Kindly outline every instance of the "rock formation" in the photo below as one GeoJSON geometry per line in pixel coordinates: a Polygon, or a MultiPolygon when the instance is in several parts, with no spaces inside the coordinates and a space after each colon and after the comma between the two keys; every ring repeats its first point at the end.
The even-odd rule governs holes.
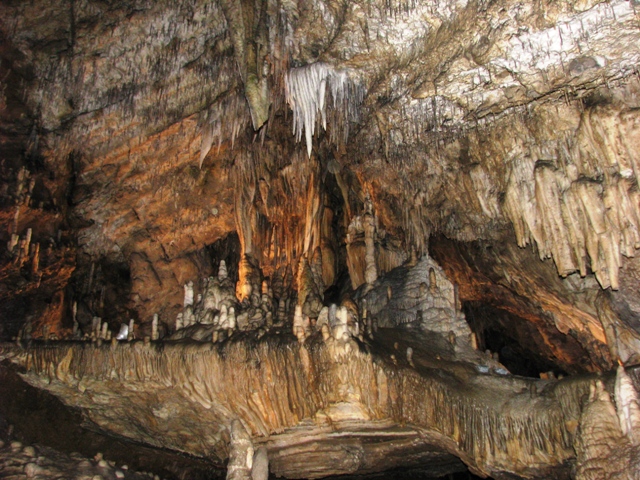
{"type": "Polygon", "coordinates": [[[420,0],[290,1],[124,0],[120,2],[35,0],[0,4],[0,331],[0,355],[30,383],[75,406],[105,432],[209,460],[235,478],[265,478],[269,472],[292,478],[375,473],[396,467],[419,466],[436,476],[463,470],[497,478],[626,478],[638,469],[638,364],[640,360],[640,195],[640,76],[639,6],[635,0],[558,2],[420,0]]]}

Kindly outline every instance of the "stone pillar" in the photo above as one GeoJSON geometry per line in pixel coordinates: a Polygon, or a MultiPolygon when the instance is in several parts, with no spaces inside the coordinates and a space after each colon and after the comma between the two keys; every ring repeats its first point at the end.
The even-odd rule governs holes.
{"type": "Polygon", "coordinates": [[[228,463],[226,480],[252,480],[251,470],[253,465],[254,450],[249,433],[246,430],[240,420],[236,419],[232,421],[230,428],[231,438],[229,462],[228,463]]]}
{"type": "Polygon", "coordinates": [[[373,206],[370,198],[367,196],[365,203],[365,212],[363,225],[365,240],[365,282],[368,284],[373,284],[377,279],[377,268],[375,258],[375,219],[373,213],[373,206]]]}

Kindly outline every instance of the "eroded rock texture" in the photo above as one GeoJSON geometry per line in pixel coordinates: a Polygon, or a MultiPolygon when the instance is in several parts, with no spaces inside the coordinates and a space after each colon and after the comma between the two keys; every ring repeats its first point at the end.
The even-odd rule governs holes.
{"type": "Polygon", "coordinates": [[[635,254],[640,245],[640,105],[638,4],[628,0],[556,2],[434,0],[430,1],[140,0],[55,2],[38,0],[0,4],[0,241],[0,337],[3,356],[25,367],[25,379],[80,407],[101,428],[143,442],[225,462],[229,456],[239,478],[271,471],[291,478],[374,472],[401,465],[432,465],[434,474],[452,472],[464,465],[479,475],[506,476],[573,475],[577,478],[616,478],[634,469],[636,406],[633,366],[640,362],[640,268],[635,254]],[[245,428],[256,457],[229,447],[231,423],[245,428]],[[632,373],[601,385],[589,377],[556,381],[560,375],[606,374],[621,365],[632,373]],[[628,467],[608,471],[604,460],[615,457],[628,467]]]}
{"type": "Polygon", "coordinates": [[[240,419],[257,442],[266,444],[274,472],[290,477],[320,477],[332,474],[374,471],[396,458],[399,463],[403,451],[423,451],[412,462],[454,454],[464,460],[474,471],[488,475],[508,471],[528,476],[546,469],[563,469],[563,462],[572,457],[570,425],[578,422],[580,392],[589,387],[588,380],[558,385],[478,373],[489,370],[458,362],[451,347],[443,349],[416,334],[422,342],[412,342],[415,352],[409,362],[400,350],[395,362],[366,353],[353,340],[329,337],[301,345],[269,336],[256,343],[247,337],[218,346],[208,344],[199,345],[167,344],[161,349],[136,343],[114,347],[82,345],[41,346],[25,353],[13,348],[14,359],[29,368],[26,378],[87,411],[94,422],[117,433],[156,445],[204,455],[214,455],[223,460],[230,450],[235,479],[250,472],[253,447],[240,419]],[[436,349],[447,357],[436,360],[425,348],[436,349]],[[324,463],[333,451],[334,462],[324,463]]]}

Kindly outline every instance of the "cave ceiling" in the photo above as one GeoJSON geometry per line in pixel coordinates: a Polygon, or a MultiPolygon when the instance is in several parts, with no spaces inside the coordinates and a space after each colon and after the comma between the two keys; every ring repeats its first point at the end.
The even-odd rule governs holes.
{"type": "MultiPolygon", "coordinates": [[[[0,1],[0,239],[0,340],[92,339],[94,343],[27,349],[6,345],[0,353],[27,368],[28,381],[80,408],[100,427],[154,446],[239,462],[234,444],[244,433],[229,426],[236,417],[268,450],[273,472],[294,478],[383,471],[382,451],[393,466],[431,462],[439,473],[455,470],[458,458],[477,475],[536,477],[556,468],[589,478],[595,438],[575,434],[579,422],[587,430],[611,413],[611,393],[627,376],[603,373],[640,363],[640,191],[640,6],[637,1],[397,0],[46,1],[0,1]],[[319,468],[337,437],[361,441],[374,430],[382,444],[395,437],[394,447],[358,443],[358,462],[346,453],[334,468],[319,468]],[[248,365],[235,392],[188,379],[210,370],[217,383],[231,358],[248,365]],[[457,399],[446,426],[422,403],[412,405],[412,390],[440,405],[443,395],[457,399]],[[119,332],[137,342],[124,352],[95,343],[119,332]],[[289,387],[289,400],[250,382],[251,375],[289,387]],[[555,375],[606,375],[601,383],[590,377],[555,385],[555,375]],[[434,364],[398,350],[419,352],[433,341],[434,364]],[[523,444],[514,443],[522,424],[536,432],[523,444]],[[473,422],[475,405],[488,420],[482,433],[473,422]],[[309,465],[294,460],[299,445],[308,445],[309,465]],[[166,389],[176,384],[190,407],[182,406],[166,389]],[[508,383],[475,379],[488,371],[508,383]],[[326,431],[330,422],[344,422],[334,437],[326,431]],[[523,393],[533,413],[522,416],[523,393]],[[544,386],[523,378],[543,375],[544,386]],[[441,369],[451,376],[445,382],[433,372],[441,369]],[[505,437],[491,445],[495,428],[505,437]],[[166,350],[153,343],[166,338],[166,350]]],[[[613,428],[605,432],[626,452],[638,445],[613,428]]]]}

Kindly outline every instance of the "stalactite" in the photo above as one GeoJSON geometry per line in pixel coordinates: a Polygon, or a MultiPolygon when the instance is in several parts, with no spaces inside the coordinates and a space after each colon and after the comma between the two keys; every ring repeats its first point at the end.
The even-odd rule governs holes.
{"type": "Polygon", "coordinates": [[[201,141],[199,163],[199,167],[202,168],[203,162],[213,146],[216,146],[219,153],[223,142],[230,142],[232,149],[239,134],[250,120],[245,101],[241,96],[232,93],[226,96],[222,99],[211,106],[207,112],[202,124],[201,131],[201,141]]]}
{"type": "Polygon", "coordinates": [[[559,274],[565,276],[576,271],[585,277],[588,264],[603,288],[619,289],[618,273],[623,255],[631,257],[640,244],[640,211],[635,207],[638,194],[633,186],[636,170],[633,155],[628,152],[626,128],[616,115],[594,110],[583,112],[576,134],[578,141],[566,147],[558,161],[535,160],[535,155],[516,159],[511,170],[503,209],[514,226],[518,243],[521,247],[535,241],[541,258],[553,258],[559,274]],[[605,153],[601,145],[609,145],[605,153]]]}
{"type": "Polygon", "coordinates": [[[342,144],[348,133],[349,122],[354,121],[358,116],[358,110],[364,97],[364,88],[355,81],[351,79],[346,71],[339,71],[324,63],[319,62],[303,67],[290,69],[285,78],[286,93],[286,100],[293,112],[293,132],[297,142],[301,140],[304,131],[308,156],[311,157],[312,141],[317,124],[326,130],[327,120],[327,98],[330,92],[333,101],[333,108],[337,113],[337,124],[332,126],[345,137],[334,139],[342,144]]]}
{"type": "Polygon", "coordinates": [[[234,48],[234,55],[244,87],[245,95],[250,110],[254,130],[258,130],[267,121],[270,103],[267,79],[266,48],[268,35],[266,14],[267,2],[263,0],[252,4],[233,1],[223,0],[221,6],[227,21],[228,29],[234,48]]]}
{"type": "Polygon", "coordinates": [[[134,338],[135,340],[135,321],[132,319],[130,319],[128,327],[128,330],[127,341],[132,341],[134,338]]]}

